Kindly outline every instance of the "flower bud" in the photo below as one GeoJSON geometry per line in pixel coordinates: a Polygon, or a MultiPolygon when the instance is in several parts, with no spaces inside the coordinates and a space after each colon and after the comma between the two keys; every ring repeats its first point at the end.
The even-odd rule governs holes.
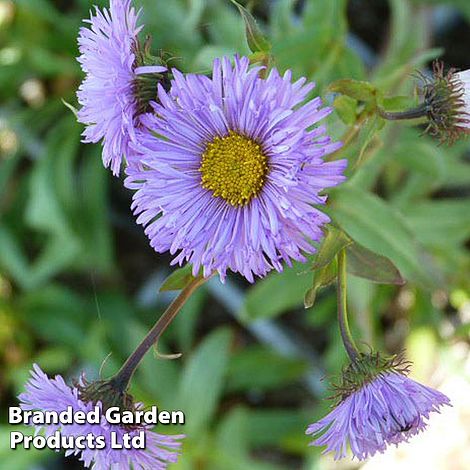
{"type": "Polygon", "coordinates": [[[443,62],[435,61],[433,65],[433,80],[426,80],[422,88],[422,92],[427,113],[429,124],[426,131],[439,138],[441,142],[451,144],[464,135],[470,133],[470,70],[458,73],[454,68],[445,73],[443,62]]]}

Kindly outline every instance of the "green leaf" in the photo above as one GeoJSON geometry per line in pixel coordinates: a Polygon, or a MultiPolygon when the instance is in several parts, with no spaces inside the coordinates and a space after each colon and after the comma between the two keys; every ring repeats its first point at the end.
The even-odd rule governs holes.
{"type": "Polygon", "coordinates": [[[352,240],[342,231],[332,225],[329,225],[327,234],[322,243],[318,251],[311,269],[316,270],[325,267],[333,261],[339,251],[340,251],[347,246],[352,243],[352,240]]]}
{"type": "Polygon", "coordinates": [[[337,274],[337,268],[336,257],[330,263],[323,267],[315,271],[313,277],[313,281],[312,286],[305,292],[304,299],[304,305],[305,309],[310,308],[314,305],[317,293],[319,289],[326,287],[332,283],[335,279],[337,274]]]}
{"type": "Polygon", "coordinates": [[[268,409],[252,409],[250,413],[247,417],[248,422],[247,427],[250,442],[256,446],[263,446],[278,445],[288,436],[304,428],[305,424],[309,418],[304,411],[300,410],[276,408],[272,407],[268,409]]]}
{"type": "Polygon", "coordinates": [[[71,347],[71,345],[79,343],[85,334],[85,323],[94,313],[87,302],[74,292],[60,285],[48,284],[40,289],[30,292],[23,296],[21,300],[21,314],[23,319],[35,333],[37,337],[55,344],[59,344],[71,347]]]}
{"type": "Polygon", "coordinates": [[[384,97],[381,99],[381,103],[384,108],[389,111],[402,111],[417,105],[416,100],[414,100],[408,96],[394,96],[392,97],[384,97]]]}
{"type": "Polygon", "coordinates": [[[409,220],[410,225],[415,231],[421,242],[427,246],[440,247],[444,249],[449,246],[462,244],[470,238],[470,198],[449,199],[451,198],[438,201],[423,201],[409,206],[403,209],[409,220]]]}
{"type": "Polygon", "coordinates": [[[347,256],[347,269],[349,273],[372,281],[377,283],[403,285],[405,282],[401,276],[399,271],[389,259],[381,255],[379,255],[356,243],[353,243],[346,248],[347,256]]]}
{"type": "MultiPolygon", "coordinates": [[[[404,209],[415,204],[442,186],[446,181],[450,156],[447,149],[437,146],[435,141],[428,137],[420,135],[420,130],[411,127],[401,129],[400,137],[394,145],[382,150],[380,158],[390,161],[386,172],[389,188],[386,192],[390,194],[390,203],[395,207],[405,213],[404,209]]],[[[366,178],[370,178],[371,174],[381,170],[379,166],[374,168],[365,168],[366,178]]]]}
{"type": "Polygon", "coordinates": [[[216,411],[225,382],[225,377],[229,355],[229,348],[231,340],[231,332],[227,329],[218,329],[207,336],[201,344],[195,351],[185,365],[175,405],[179,409],[184,410],[187,420],[185,430],[190,435],[196,435],[204,429],[210,422],[216,411]]]}
{"type": "Polygon", "coordinates": [[[254,346],[241,351],[232,358],[229,364],[228,370],[227,387],[229,392],[260,391],[270,390],[298,379],[305,373],[307,364],[297,359],[287,358],[258,346],[254,346]]]}
{"type": "Polygon", "coordinates": [[[89,146],[85,160],[82,164],[80,178],[80,187],[87,189],[82,193],[81,204],[81,211],[78,211],[79,222],[77,228],[83,241],[83,245],[87,248],[81,257],[81,263],[85,269],[91,265],[98,274],[110,272],[113,266],[113,240],[110,221],[108,217],[103,216],[108,213],[108,203],[107,198],[108,190],[109,174],[103,166],[101,159],[101,148],[97,146],[89,146]]]}
{"type": "Polygon", "coordinates": [[[336,81],[329,85],[328,90],[332,92],[340,93],[348,96],[359,101],[369,102],[370,101],[375,101],[377,90],[370,82],[348,79],[341,79],[336,81]]]}
{"type": "Polygon", "coordinates": [[[169,291],[180,290],[184,289],[187,285],[195,279],[192,273],[192,265],[188,264],[182,267],[177,269],[166,278],[160,288],[160,292],[169,291]]]}
{"type": "Polygon", "coordinates": [[[198,71],[203,70],[211,70],[214,59],[228,55],[234,54],[232,48],[224,46],[208,45],[203,47],[194,55],[192,67],[198,71]]]}
{"type": "MultiPolygon", "coordinates": [[[[286,27],[281,30],[274,30],[277,34],[273,38],[273,55],[279,68],[283,70],[289,68],[296,71],[296,74],[313,78],[321,91],[324,84],[341,77],[348,76],[359,78],[356,74],[361,74],[357,65],[358,61],[354,59],[354,55],[346,45],[347,29],[346,8],[347,0],[307,0],[301,3],[305,6],[300,17],[296,12],[291,16],[292,28],[286,27]]],[[[299,2],[294,2],[293,11],[297,10],[299,2]]],[[[277,5],[284,2],[272,2],[277,5]]]]}
{"type": "Polygon", "coordinates": [[[0,268],[5,271],[21,286],[26,289],[32,287],[32,283],[31,274],[29,270],[28,261],[19,244],[17,239],[12,232],[7,228],[5,223],[5,226],[0,226],[0,246],[2,247],[0,250],[0,268]]]}
{"type": "Polygon", "coordinates": [[[428,18],[425,10],[413,8],[409,0],[389,0],[391,13],[389,37],[386,49],[382,54],[382,59],[374,72],[374,81],[381,89],[388,90],[401,87],[405,80],[411,84],[409,78],[410,74],[439,55],[436,49],[422,51],[428,35],[428,18]]]}
{"type": "Polygon", "coordinates": [[[233,4],[237,6],[244,21],[246,30],[246,37],[248,45],[250,49],[253,53],[260,52],[269,53],[272,47],[268,39],[263,33],[259,27],[255,19],[252,14],[235,0],[231,0],[233,4]]]}
{"type": "Polygon", "coordinates": [[[35,229],[66,238],[75,236],[72,232],[64,205],[71,200],[76,202],[76,194],[70,172],[73,161],[76,157],[79,145],[79,134],[77,125],[72,119],[68,117],[54,127],[48,134],[47,145],[43,154],[33,170],[30,182],[30,190],[31,196],[26,211],[26,216],[28,224],[35,229]],[[67,186],[59,186],[65,178],[67,186]],[[59,192],[60,188],[64,188],[64,192],[59,192]],[[64,168],[64,162],[68,164],[64,168]]]}
{"type": "Polygon", "coordinates": [[[52,236],[44,247],[40,254],[34,261],[30,267],[30,271],[32,286],[37,286],[43,283],[72,264],[80,252],[81,247],[76,237],[58,236],[52,236]]]}
{"type": "Polygon", "coordinates": [[[246,431],[246,418],[248,411],[242,408],[238,407],[227,412],[217,428],[217,440],[218,448],[228,453],[232,459],[236,457],[240,459],[245,459],[249,454],[249,444],[246,431]]]}
{"type": "Polygon", "coordinates": [[[273,3],[271,6],[270,25],[269,29],[272,37],[281,39],[287,35],[285,34],[293,34],[295,31],[295,15],[294,11],[296,0],[285,0],[273,3]]]}
{"type": "Polygon", "coordinates": [[[334,321],[334,328],[337,328],[336,321],[337,300],[335,295],[326,295],[318,299],[314,299],[315,303],[315,308],[306,313],[305,319],[308,323],[316,328],[325,328],[329,326],[334,321]]]}
{"type": "Polygon", "coordinates": [[[398,144],[395,148],[393,158],[398,161],[406,168],[408,168],[420,176],[427,176],[436,185],[441,184],[446,174],[446,168],[445,155],[443,155],[442,149],[437,146],[436,142],[421,136],[418,131],[411,129],[407,129],[402,135],[398,144]]]}
{"type": "Polygon", "coordinates": [[[435,286],[439,282],[437,267],[430,266],[403,216],[386,202],[374,195],[352,187],[349,185],[345,185],[340,188],[331,192],[331,207],[326,208],[335,221],[350,235],[352,239],[367,248],[390,259],[398,268],[407,280],[418,283],[428,288],[435,286]]]}
{"type": "Polygon", "coordinates": [[[242,313],[242,318],[249,320],[272,317],[276,316],[290,309],[301,306],[304,293],[310,286],[310,281],[308,276],[299,276],[299,272],[303,266],[297,263],[291,268],[287,268],[281,273],[271,273],[265,278],[257,282],[254,286],[249,289],[245,298],[245,302],[242,313]]]}
{"type": "Polygon", "coordinates": [[[252,459],[250,453],[250,445],[248,423],[248,418],[251,412],[248,408],[236,407],[230,409],[223,417],[216,431],[216,446],[211,453],[207,456],[211,463],[206,466],[208,470],[218,470],[222,469],[226,470],[283,470],[279,466],[259,460],[252,459]]]}
{"type": "Polygon", "coordinates": [[[207,291],[203,285],[193,293],[182,308],[179,314],[172,322],[173,328],[178,345],[177,347],[182,351],[190,351],[192,348],[198,332],[197,330],[198,320],[203,311],[204,306],[207,298],[207,291]]]}
{"type": "Polygon", "coordinates": [[[354,99],[346,95],[341,95],[336,97],[334,101],[334,107],[336,111],[340,118],[345,124],[350,125],[354,124],[356,120],[357,108],[357,100],[354,99]]]}
{"type": "Polygon", "coordinates": [[[364,156],[369,148],[371,143],[376,135],[378,131],[382,129],[384,121],[376,115],[372,115],[374,116],[368,118],[365,123],[360,130],[358,139],[359,143],[359,150],[357,158],[354,166],[357,167],[361,165],[364,161],[364,156]]]}

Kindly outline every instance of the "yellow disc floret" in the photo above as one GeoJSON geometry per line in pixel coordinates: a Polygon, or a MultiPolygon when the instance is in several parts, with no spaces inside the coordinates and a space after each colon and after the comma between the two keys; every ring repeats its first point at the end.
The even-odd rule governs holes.
{"type": "Polygon", "coordinates": [[[199,170],[202,175],[202,184],[203,188],[211,190],[214,196],[222,198],[234,206],[244,206],[254,197],[258,195],[263,186],[268,169],[268,159],[259,144],[253,140],[231,131],[226,137],[216,137],[207,146],[202,156],[201,163],[199,170]]]}

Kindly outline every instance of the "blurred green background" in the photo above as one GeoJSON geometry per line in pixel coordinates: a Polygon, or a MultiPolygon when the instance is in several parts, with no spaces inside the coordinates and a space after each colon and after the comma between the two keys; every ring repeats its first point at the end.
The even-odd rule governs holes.
{"type": "MultiPolygon", "coordinates": [[[[0,0],[0,469],[16,470],[82,468],[78,462],[51,451],[9,451],[8,406],[15,405],[34,361],[50,374],[59,373],[70,379],[85,370],[89,378],[114,373],[174,295],[157,291],[169,272],[170,257],[154,253],[129,210],[132,194],[101,165],[100,147],[80,144],[81,127],[61,100],[76,104],[75,92],[82,77],[76,61],[78,28],[93,4],[108,5],[104,0],[0,0]]],[[[415,364],[413,377],[440,388],[455,398],[451,424],[443,427],[450,436],[421,450],[407,445],[409,455],[389,468],[405,468],[418,455],[421,463],[435,453],[426,469],[470,469],[469,351],[470,337],[470,162],[468,141],[446,148],[409,125],[383,125],[372,115],[357,123],[361,107],[356,101],[335,97],[339,113],[332,114],[329,126],[334,137],[353,136],[344,154],[350,159],[348,183],[332,193],[328,210],[335,222],[366,248],[390,258],[408,282],[404,286],[382,285],[350,276],[349,298],[353,329],[364,342],[392,353],[405,349],[415,364]]],[[[136,375],[132,389],[137,399],[164,409],[184,409],[188,422],[183,429],[162,429],[187,433],[183,456],[175,470],[256,470],[358,468],[357,462],[334,463],[309,446],[304,428],[329,410],[327,376],[338,373],[346,360],[337,332],[334,285],[320,291],[312,308],[304,309],[304,292],[313,285],[308,263],[274,274],[252,285],[231,274],[224,286],[214,278],[194,295],[158,346],[162,352],[183,352],[182,360],[160,360],[149,354],[136,375]]],[[[249,7],[272,42],[276,66],[317,81],[317,90],[331,104],[335,98],[325,87],[338,78],[369,80],[387,96],[409,96],[388,102],[412,104],[416,69],[426,70],[434,57],[443,57],[447,65],[470,69],[470,2],[466,0],[429,1],[395,0],[261,0],[241,3],[249,7]]],[[[154,47],[174,54],[174,65],[186,71],[206,71],[216,55],[248,53],[242,20],[229,0],[134,0],[144,11],[145,31],[152,34],[154,47]]],[[[374,469],[375,457],[365,467],[374,469]]]]}

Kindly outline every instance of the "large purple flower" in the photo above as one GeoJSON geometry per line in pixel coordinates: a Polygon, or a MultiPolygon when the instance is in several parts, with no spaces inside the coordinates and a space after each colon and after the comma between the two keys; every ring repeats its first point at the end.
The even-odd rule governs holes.
{"type": "Polygon", "coordinates": [[[110,167],[114,175],[119,174],[123,157],[129,158],[130,142],[134,138],[135,130],[138,125],[139,107],[138,99],[139,89],[138,78],[145,74],[161,73],[167,69],[161,66],[145,66],[140,63],[137,36],[142,27],[137,25],[139,14],[131,5],[131,0],[110,0],[110,9],[101,11],[97,8],[89,20],[84,20],[91,26],[81,28],[78,40],[80,53],[78,60],[86,76],[77,93],[79,103],[82,107],[78,113],[78,120],[87,125],[83,135],[85,142],[95,143],[103,139],[103,160],[105,167],[110,167]]]}
{"type": "Polygon", "coordinates": [[[304,103],[314,85],[303,79],[293,82],[291,72],[286,72],[282,77],[274,68],[265,79],[260,77],[261,67],[250,68],[248,58],[235,58],[235,65],[226,58],[214,62],[212,78],[190,74],[184,76],[176,70],[169,95],[160,85],[158,93],[159,103],[154,105],[155,116],[146,115],[143,121],[148,130],[137,133],[139,144],[134,147],[141,165],[129,165],[126,186],[136,190],[133,206],[138,222],[144,225],[152,247],[158,252],[178,253],[172,264],[190,262],[196,274],[202,266],[206,276],[217,270],[223,279],[228,269],[240,273],[252,282],[255,275],[262,276],[272,269],[282,270],[282,262],[305,261],[304,253],[314,253],[313,241],[319,241],[323,236],[321,228],[330,218],[312,206],[324,204],[327,197],[320,195],[323,190],[344,180],[345,161],[324,162],[324,157],[342,146],[325,135],[325,126],[314,126],[331,112],[330,108],[321,108],[320,97],[304,103]]]}
{"type": "MultiPolygon", "coordinates": [[[[113,470],[146,470],[150,469],[159,470],[165,470],[168,464],[176,462],[178,458],[178,450],[182,444],[178,441],[184,437],[183,435],[167,436],[155,433],[143,426],[131,430],[121,426],[109,424],[102,413],[101,424],[65,424],[35,425],[38,431],[44,428],[47,437],[58,431],[64,436],[86,436],[89,432],[94,436],[103,436],[108,445],[103,449],[73,449],[67,450],[66,455],[77,455],[86,468],[90,467],[96,470],[109,470],[112,466],[113,470]],[[128,433],[132,436],[143,430],[145,431],[146,441],[146,449],[114,449],[110,447],[111,433],[115,432],[120,442],[124,433],[128,433]]],[[[69,387],[60,375],[52,379],[48,378],[38,366],[34,365],[32,377],[26,385],[26,392],[19,396],[21,409],[26,410],[33,410],[63,412],[70,406],[74,412],[79,411],[90,412],[96,404],[89,402],[85,403],[80,399],[78,387],[69,387]]],[[[101,406],[100,402],[96,405],[101,406]]]]}
{"type": "Polygon", "coordinates": [[[426,427],[426,421],[432,411],[438,411],[443,405],[451,405],[448,397],[437,391],[414,381],[397,372],[389,372],[380,374],[362,387],[345,398],[337,407],[321,420],[309,426],[306,433],[316,436],[311,445],[321,446],[326,445],[325,452],[335,452],[335,459],[345,457],[348,443],[354,456],[361,460],[373,455],[377,452],[383,452],[389,444],[398,444],[407,441],[426,427]]]}

